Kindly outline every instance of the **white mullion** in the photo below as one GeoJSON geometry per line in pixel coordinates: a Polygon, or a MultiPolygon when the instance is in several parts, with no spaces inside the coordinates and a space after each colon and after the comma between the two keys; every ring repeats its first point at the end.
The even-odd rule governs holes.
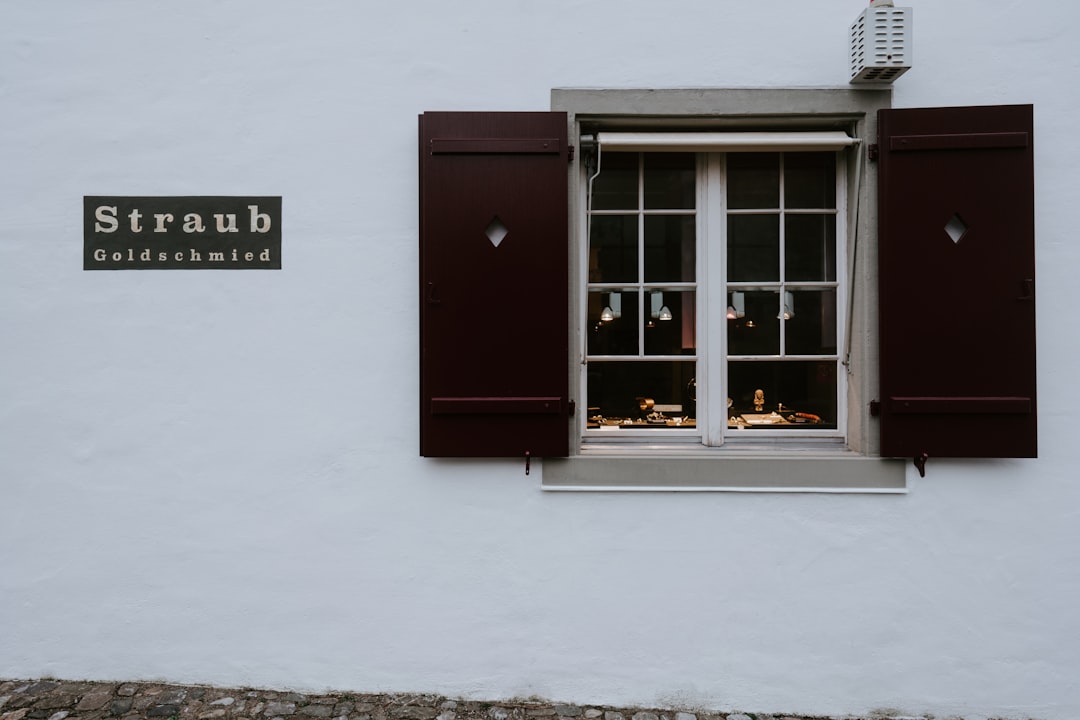
{"type": "Polygon", "coordinates": [[[840,279],[848,280],[847,255],[847,178],[846,163],[841,161],[842,155],[836,152],[836,188],[835,192],[836,216],[834,231],[834,252],[836,295],[835,310],[836,340],[837,346],[836,375],[837,430],[843,437],[847,437],[848,404],[847,373],[844,364],[845,339],[847,335],[847,322],[849,315],[847,306],[851,291],[850,287],[841,288],[840,279]]]}
{"type": "MultiPolygon", "coordinates": [[[[584,288],[584,292],[579,294],[578,321],[579,355],[577,359],[578,381],[578,396],[584,400],[578,404],[587,410],[589,401],[588,392],[588,352],[589,330],[588,316],[589,276],[588,272],[591,247],[592,198],[590,192],[592,183],[588,179],[587,163],[580,162],[581,193],[578,200],[585,209],[585,227],[579,227],[579,238],[585,238],[584,242],[578,242],[578,287],[584,288]]],[[[577,426],[575,434],[579,443],[587,428],[588,411],[575,413],[577,426]]]]}
{"type": "Polygon", "coordinates": [[[700,261],[705,289],[705,298],[703,316],[707,329],[706,333],[707,349],[699,354],[705,359],[699,363],[698,404],[698,417],[705,416],[704,437],[707,445],[718,446],[723,444],[727,421],[727,357],[728,347],[726,311],[727,305],[727,224],[725,188],[726,184],[726,164],[724,154],[709,154],[703,159],[704,176],[703,189],[698,195],[704,217],[699,222],[700,233],[699,245],[704,251],[704,260],[700,261]]]}
{"type": "Polygon", "coordinates": [[[638,346],[638,356],[645,357],[645,320],[644,277],[645,251],[644,174],[644,161],[645,153],[641,151],[638,155],[638,197],[637,208],[638,230],[637,302],[638,306],[638,326],[637,330],[638,346]]]}
{"type": "Polygon", "coordinates": [[[778,216],[779,229],[779,250],[778,254],[779,270],[778,274],[779,282],[778,304],[779,334],[779,354],[781,358],[785,357],[786,351],[786,321],[783,316],[786,287],[786,220],[785,216],[786,200],[786,189],[785,178],[786,172],[785,153],[779,153],[779,160],[780,164],[779,171],[779,192],[780,208],[778,216]]]}

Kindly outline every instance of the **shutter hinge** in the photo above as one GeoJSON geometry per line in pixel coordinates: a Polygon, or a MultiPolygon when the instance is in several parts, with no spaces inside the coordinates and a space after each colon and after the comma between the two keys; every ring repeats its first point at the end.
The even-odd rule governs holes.
{"type": "Polygon", "coordinates": [[[568,403],[568,413],[569,417],[574,417],[576,410],[576,404],[575,400],[571,399],[568,403]]]}
{"type": "Polygon", "coordinates": [[[567,145],[568,157],[568,163],[573,162],[575,155],[575,145],[567,145]]]}
{"type": "Polygon", "coordinates": [[[919,455],[914,457],[914,463],[921,477],[925,477],[925,469],[926,463],[929,457],[927,453],[924,452],[919,455]]]}
{"type": "Polygon", "coordinates": [[[879,157],[879,144],[873,143],[868,145],[868,156],[869,160],[873,161],[877,161],[879,157]]]}
{"type": "Polygon", "coordinates": [[[880,401],[876,400],[871,400],[869,403],[869,409],[870,415],[876,417],[880,415],[881,411],[881,405],[880,401]]]}

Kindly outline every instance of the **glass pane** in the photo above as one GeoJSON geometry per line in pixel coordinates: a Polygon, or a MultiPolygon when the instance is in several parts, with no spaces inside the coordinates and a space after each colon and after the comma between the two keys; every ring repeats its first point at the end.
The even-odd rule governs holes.
{"type": "Polygon", "coordinates": [[[728,355],[778,355],[780,351],[780,321],[777,317],[780,311],[778,291],[737,291],[741,297],[737,297],[735,292],[729,294],[729,307],[745,307],[745,315],[728,320],[728,355]]]}
{"type": "Polygon", "coordinates": [[[693,427],[696,414],[693,382],[696,364],[692,361],[666,361],[662,362],[590,362],[587,371],[588,428],[609,427],[654,427],[658,428],[693,427]],[[642,399],[653,400],[651,409],[642,399]],[[657,405],[666,407],[656,410],[657,405]]]}
{"type": "Polygon", "coordinates": [[[695,277],[696,253],[696,225],[694,216],[663,216],[649,215],[644,218],[645,246],[645,261],[644,276],[646,282],[693,282],[695,277]]]}
{"type": "Polygon", "coordinates": [[[644,156],[644,208],[649,209],[693,209],[695,205],[696,156],[692,153],[653,153],[644,156]]]}
{"type": "Polygon", "coordinates": [[[637,291],[628,289],[623,291],[589,290],[588,297],[587,319],[589,330],[587,354],[592,355],[639,355],[638,337],[639,319],[637,291]]]}
{"type": "Polygon", "coordinates": [[[824,429],[837,427],[837,392],[836,361],[748,361],[728,363],[728,380],[729,394],[732,402],[729,408],[729,427],[740,427],[748,430],[781,429],[824,429]],[[755,403],[755,396],[760,391],[761,411],[755,403]]]}
{"type": "Polygon", "coordinates": [[[785,170],[785,208],[827,208],[832,209],[836,207],[835,186],[836,153],[822,153],[800,152],[785,154],[784,162],[785,170]]]}
{"type": "Polygon", "coordinates": [[[779,215],[733,215],[728,217],[728,280],[736,282],[744,281],[778,281],[780,265],[779,248],[779,215]]]}
{"type": "Polygon", "coordinates": [[[727,188],[728,206],[733,209],[771,209],[780,207],[779,192],[779,153],[732,153],[727,155],[727,188]]]}
{"type": "Polygon", "coordinates": [[[790,291],[790,297],[786,298],[787,312],[789,319],[785,321],[785,353],[791,355],[835,355],[837,351],[837,332],[836,317],[837,299],[835,289],[822,290],[790,291]]]}
{"type": "Polygon", "coordinates": [[[645,353],[651,355],[694,355],[696,346],[696,318],[695,293],[691,291],[651,291],[646,294],[647,310],[645,329],[645,353]]]}
{"type": "Polygon", "coordinates": [[[835,233],[836,219],[835,215],[792,215],[785,215],[785,276],[788,281],[836,281],[836,242],[835,233]]]}
{"type": "Polygon", "coordinates": [[[607,153],[602,154],[600,173],[592,183],[592,210],[638,210],[638,153],[607,153]]]}
{"type": "Polygon", "coordinates": [[[638,278],[638,217],[633,215],[598,216],[594,215],[591,220],[589,267],[589,282],[636,282],[638,278]]]}

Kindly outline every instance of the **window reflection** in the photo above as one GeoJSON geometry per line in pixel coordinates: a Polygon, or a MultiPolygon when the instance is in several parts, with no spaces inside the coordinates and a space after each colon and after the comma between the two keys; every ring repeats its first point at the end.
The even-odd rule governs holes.
{"type": "Polygon", "coordinates": [[[587,391],[589,400],[588,421],[591,427],[658,427],[668,428],[693,427],[696,410],[694,378],[696,365],[693,361],[675,362],[593,362],[588,365],[587,391]]]}
{"type": "Polygon", "coordinates": [[[650,311],[645,326],[645,354],[650,355],[693,355],[696,347],[696,294],[691,291],[663,291],[655,290],[649,293],[650,311]]]}
{"type": "Polygon", "coordinates": [[[837,353],[836,298],[835,288],[824,290],[791,291],[795,311],[790,320],[784,322],[785,342],[785,351],[787,355],[833,355],[837,353]]]}
{"type": "Polygon", "coordinates": [[[638,156],[634,153],[612,153],[603,156],[602,172],[593,181],[591,201],[593,210],[636,210],[638,206],[638,156]]]}
{"type": "Polygon", "coordinates": [[[632,288],[612,290],[591,290],[588,294],[587,320],[589,329],[587,351],[589,355],[637,355],[639,350],[638,335],[640,322],[638,291],[632,288]]]}
{"type": "Polygon", "coordinates": [[[767,215],[733,215],[728,218],[728,280],[736,282],[765,281],[779,281],[780,250],[779,214],[767,215]]]}
{"type": "Polygon", "coordinates": [[[692,215],[647,215],[644,219],[644,270],[645,282],[691,282],[695,279],[696,257],[696,218],[692,215]]]}
{"type": "Polygon", "coordinates": [[[778,355],[780,350],[779,294],[775,291],[746,290],[740,292],[740,301],[733,298],[729,301],[729,306],[741,301],[744,314],[728,321],[728,354],[733,355],[778,355]]]}
{"type": "Polygon", "coordinates": [[[638,267],[638,230],[637,215],[594,215],[591,220],[589,267],[589,282],[636,282],[638,267]]]}
{"type": "Polygon", "coordinates": [[[665,210],[684,209],[692,209],[695,205],[695,189],[696,159],[693,153],[652,153],[644,155],[644,208],[665,210]]]}
{"type": "Polygon", "coordinates": [[[787,214],[785,218],[785,276],[788,281],[836,281],[836,258],[835,215],[811,214],[787,214]]]}
{"type": "Polygon", "coordinates": [[[780,153],[732,153],[727,156],[728,204],[731,209],[774,209],[780,207],[780,153]]]}
{"type": "Polygon", "coordinates": [[[836,164],[835,153],[798,152],[784,154],[784,191],[786,208],[836,208],[835,180],[836,164]]]}
{"type": "Polygon", "coordinates": [[[771,427],[789,429],[824,429],[837,427],[836,388],[836,363],[831,361],[752,361],[754,362],[729,362],[728,379],[729,396],[732,401],[728,411],[729,427],[752,429],[771,427]],[[759,389],[764,402],[760,410],[755,406],[754,397],[759,389]]]}

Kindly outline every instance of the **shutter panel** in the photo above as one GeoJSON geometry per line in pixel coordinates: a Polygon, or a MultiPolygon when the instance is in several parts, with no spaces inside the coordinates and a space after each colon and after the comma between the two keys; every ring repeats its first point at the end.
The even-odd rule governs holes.
{"type": "Polygon", "coordinates": [[[897,457],[1035,457],[1037,453],[1035,351],[1033,145],[1033,108],[1020,106],[880,110],[879,116],[880,176],[879,226],[881,418],[881,455],[897,457]]]}
{"type": "Polygon", "coordinates": [[[507,113],[437,112],[420,115],[420,455],[432,457],[540,457],[567,456],[569,447],[567,114],[563,113],[507,113]]]}

